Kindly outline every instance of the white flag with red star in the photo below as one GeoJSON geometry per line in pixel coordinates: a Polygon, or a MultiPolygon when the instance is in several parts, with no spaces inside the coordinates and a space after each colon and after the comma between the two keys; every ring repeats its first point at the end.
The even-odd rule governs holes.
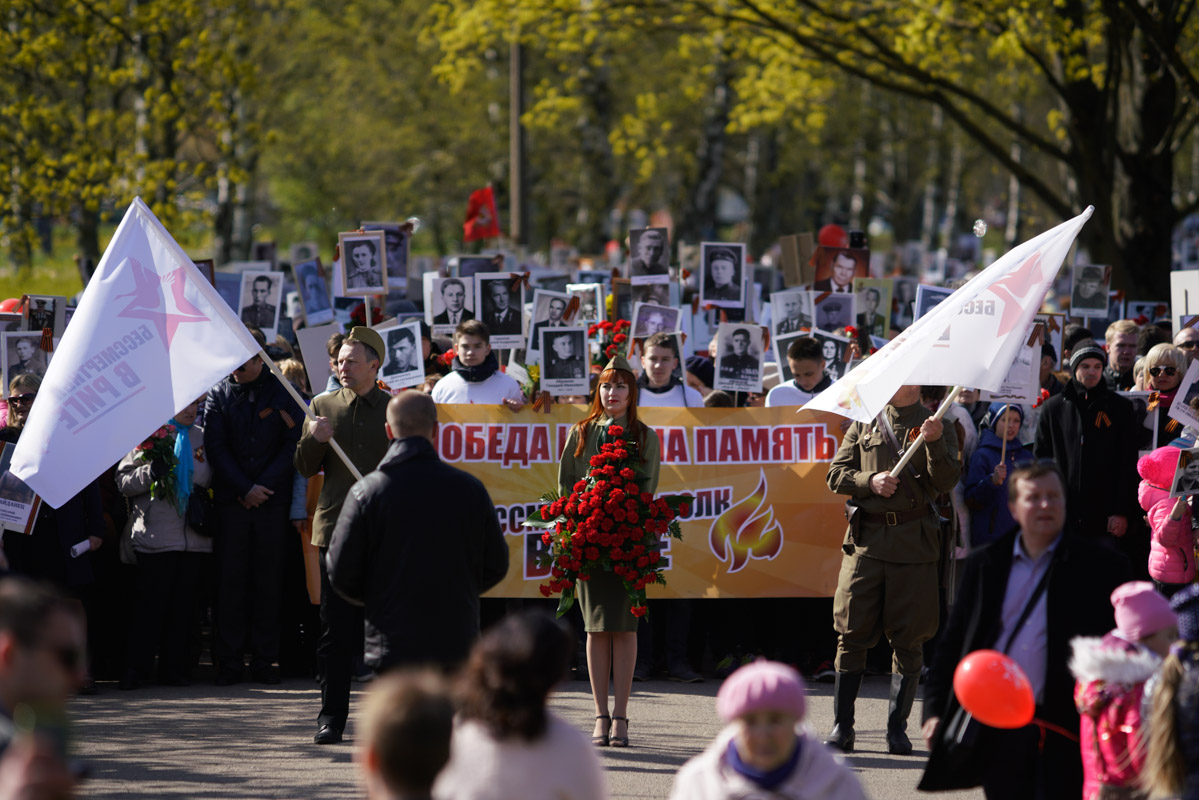
{"type": "Polygon", "coordinates": [[[11,470],[53,507],[59,507],[179,412],[261,349],[238,318],[140,198],[133,199],[85,291],[49,365],[12,459],[11,470]]]}
{"type": "Polygon", "coordinates": [[[969,387],[997,391],[1004,380],[1059,269],[1081,227],[1094,211],[1090,206],[1082,214],[1012,249],[819,395],[802,408],[827,411],[868,423],[874,419],[900,387],[906,384],[969,387]]]}

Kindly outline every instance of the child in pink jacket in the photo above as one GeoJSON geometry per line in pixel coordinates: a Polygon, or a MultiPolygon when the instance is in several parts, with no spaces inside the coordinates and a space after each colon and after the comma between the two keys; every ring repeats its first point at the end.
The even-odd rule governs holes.
{"type": "Polygon", "coordinates": [[[1071,643],[1073,653],[1069,666],[1076,679],[1074,698],[1080,717],[1080,745],[1084,772],[1083,800],[1097,800],[1104,786],[1114,789],[1135,789],[1144,766],[1148,740],[1148,726],[1142,724],[1142,701],[1145,683],[1157,670],[1177,635],[1177,617],[1166,599],[1147,581],[1121,584],[1111,595],[1117,628],[1103,637],[1076,637],[1071,643]]]}
{"type": "Polygon", "coordinates": [[[1140,505],[1147,513],[1147,518],[1151,531],[1151,548],[1148,565],[1148,570],[1159,592],[1168,598],[1196,578],[1195,543],[1191,523],[1191,513],[1186,497],[1173,498],[1169,497],[1181,450],[1168,446],[1158,448],[1138,460],[1138,471],[1142,478],[1138,493],[1140,505]]]}

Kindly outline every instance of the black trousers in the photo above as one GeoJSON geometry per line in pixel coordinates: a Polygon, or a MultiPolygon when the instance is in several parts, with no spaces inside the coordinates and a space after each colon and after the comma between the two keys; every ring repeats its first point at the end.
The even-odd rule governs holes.
{"type": "Polygon", "coordinates": [[[186,680],[190,677],[190,642],[203,560],[208,554],[181,552],[138,553],[136,569],[136,597],[128,643],[128,672],[141,681],[153,678],[153,663],[155,655],[159,656],[159,679],[168,682],[186,680]]]}
{"type": "Polygon", "coordinates": [[[251,668],[268,667],[277,661],[279,655],[282,565],[288,532],[294,530],[288,523],[288,507],[284,503],[245,509],[239,505],[220,507],[220,532],[215,542],[218,570],[216,600],[217,611],[215,649],[219,670],[240,671],[244,663],[244,655],[249,650],[251,668]]]}
{"type": "Polygon", "coordinates": [[[1045,733],[1043,740],[1040,728],[1031,725],[1017,730],[988,729],[979,744],[993,755],[986,758],[983,770],[983,788],[987,800],[1009,800],[1016,797],[1025,800],[1051,800],[1081,796],[1083,779],[1079,745],[1052,731],[1045,733]]]}
{"type": "Polygon", "coordinates": [[[649,600],[649,616],[640,618],[637,633],[637,663],[651,669],[659,661],[668,671],[675,667],[688,666],[688,644],[694,600],[688,599],[649,600]]]}
{"type": "Polygon", "coordinates": [[[318,674],[321,691],[322,705],[317,721],[319,726],[329,725],[343,731],[348,720],[352,676],[355,659],[363,654],[364,642],[364,613],[362,608],[350,604],[331,587],[326,566],[327,548],[321,547],[319,553],[321,592],[320,616],[322,628],[316,656],[318,674]]]}

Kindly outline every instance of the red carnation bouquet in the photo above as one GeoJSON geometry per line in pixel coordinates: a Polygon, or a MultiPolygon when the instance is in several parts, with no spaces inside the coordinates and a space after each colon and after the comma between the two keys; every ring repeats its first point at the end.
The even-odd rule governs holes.
{"type": "Polygon", "coordinates": [[[551,567],[551,580],[539,588],[544,596],[561,593],[558,616],[565,614],[574,603],[576,584],[600,572],[611,572],[621,577],[633,604],[631,613],[639,618],[647,613],[645,586],[667,583],[660,565],[659,539],[664,533],[681,540],[678,514],[687,514],[692,497],[685,495],[651,495],[638,490],[633,466],[639,462],[638,443],[619,426],[611,425],[601,437],[601,451],[590,459],[589,475],[576,483],[568,497],[554,492],[544,494],[540,517],[526,520],[525,526],[544,529],[542,539],[547,548],[539,557],[538,565],[551,567]]]}
{"type": "Polygon", "coordinates": [[[593,357],[592,364],[598,366],[603,367],[614,357],[627,351],[628,335],[631,324],[628,320],[620,319],[614,323],[606,319],[590,326],[588,332],[589,337],[600,336],[600,346],[599,353],[593,357]]]}

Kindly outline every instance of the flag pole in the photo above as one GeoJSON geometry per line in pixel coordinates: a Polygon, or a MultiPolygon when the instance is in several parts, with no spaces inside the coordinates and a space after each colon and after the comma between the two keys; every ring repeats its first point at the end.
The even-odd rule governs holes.
{"type": "MultiPolygon", "coordinates": [[[[907,449],[896,466],[889,471],[891,475],[897,476],[908,463],[916,451],[925,440],[922,432],[913,443],[907,449]]],[[[962,386],[955,386],[946,397],[931,419],[939,420],[943,417],[962,390],[962,386]]]]}
{"type": "MultiPolygon", "coordinates": [[[[290,394],[299,407],[303,409],[307,418],[313,421],[317,419],[309,404],[305,401],[288,379],[283,375],[276,364],[267,354],[263,348],[258,354],[271,372],[290,394]]],[[[334,439],[330,438],[328,443],[337,455],[341,458],[356,480],[361,480],[363,476],[341,447],[334,439]]]]}
{"type": "MultiPolygon", "coordinates": [[[[1005,427],[1001,441],[1001,459],[1000,464],[1004,464],[1006,457],[1006,444],[1007,442],[1006,431],[1005,427]]],[[[997,422],[1001,421],[1010,407],[1010,404],[1005,404],[1001,410],[997,422]]]]}

